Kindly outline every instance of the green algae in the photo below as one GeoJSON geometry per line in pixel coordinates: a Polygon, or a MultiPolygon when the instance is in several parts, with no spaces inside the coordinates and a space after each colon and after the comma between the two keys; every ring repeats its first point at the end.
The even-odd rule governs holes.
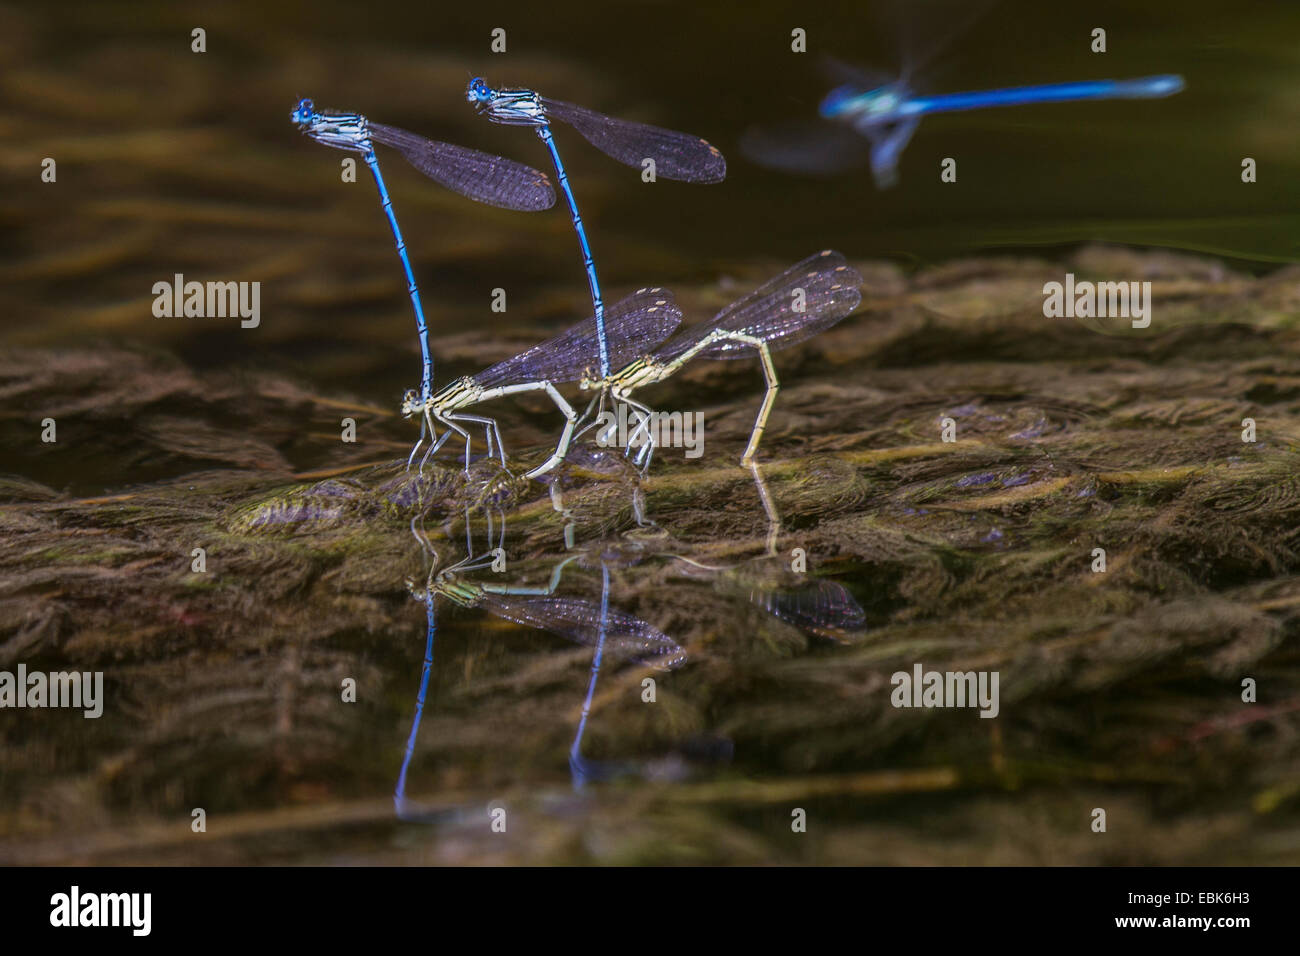
{"type": "MultiPolygon", "coordinates": [[[[1300,560],[1298,536],[1300,395],[1293,322],[1273,305],[1277,280],[1234,278],[1234,322],[1213,325],[1224,277],[1189,258],[1178,281],[1180,308],[1146,333],[1125,338],[1017,312],[1025,265],[970,264],[943,282],[949,304],[967,282],[997,321],[915,310],[938,281],[922,272],[824,338],[777,358],[784,385],[763,448],[763,490],[736,463],[757,400],[752,368],[698,367],[653,398],[665,408],[697,403],[709,424],[705,458],[692,462],[664,448],[644,482],[609,452],[582,451],[545,488],[478,460],[467,476],[450,454],[408,470],[401,451],[412,426],[390,416],[370,420],[362,444],[317,441],[308,472],[294,473],[277,443],[303,418],[342,401],[260,377],[240,390],[170,366],[180,407],[210,418],[215,400],[242,422],[238,459],[203,471],[173,435],[185,418],[135,434],[132,447],[160,477],[111,483],[95,498],[18,476],[43,470],[12,419],[0,424],[21,459],[0,485],[0,664],[104,669],[111,717],[89,729],[48,713],[4,730],[0,858],[10,861],[368,861],[620,862],[1295,862],[1300,696],[1300,560]],[[424,610],[406,593],[436,559],[444,566],[487,542],[487,519],[506,522],[509,581],[537,587],[566,555],[563,593],[596,598],[602,561],[613,569],[611,603],[669,633],[690,655],[682,670],[659,678],[659,704],[641,703],[642,668],[612,667],[602,676],[583,753],[648,768],[574,797],[566,757],[591,657],[560,641],[472,610],[442,610],[438,652],[411,788],[443,814],[427,838],[411,837],[387,801],[408,729],[423,649],[424,610]],[[932,669],[998,669],[1001,717],[891,707],[890,674],[919,662],[932,669]],[[864,615],[853,633],[816,633],[775,613],[809,581],[847,588],[864,615]],[[496,846],[465,821],[467,809],[506,798],[525,837],[496,846]],[[188,807],[206,805],[214,822],[202,849],[185,840],[188,807]],[[796,846],[788,840],[788,805],[808,808],[818,835],[796,846]],[[1108,835],[1087,830],[1092,807],[1110,809],[1108,835]],[[1259,704],[1241,703],[1242,678],[1259,682],[1259,704]],[[344,677],[358,681],[358,704],[339,702],[344,677]],[[1241,442],[1242,417],[1257,420],[1258,442],[1241,442]],[[940,441],[942,418],[956,421],[957,442],[940,441]],[[191,550],[203,547],[208,571],[191,571],[191,550]],[[808,573],[791,572],[795,547],[807,554],[808,573]],[[1092,571],[1096,547],[1106,549],[1106,572],[1092,571]]],[[[3,375],[31,413],[72,393],[90,358],[37,350],[5,358],[3,375]]],[[[166,360],[135,355],[99,365],[100,386],[120,395],[166,360]]],[[[506,430],[517,473],[548,455],[548,435],[531,442],[506,430]]],[[[120,431],[86,433],[110,456],[120,431]]],[[[1138,271],[1142,253],[1107,251],[1138,271]]]]}

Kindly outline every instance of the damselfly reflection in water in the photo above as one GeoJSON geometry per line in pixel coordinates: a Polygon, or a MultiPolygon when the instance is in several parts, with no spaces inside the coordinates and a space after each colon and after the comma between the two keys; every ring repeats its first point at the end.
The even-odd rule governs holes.
{"type": "MultiPolygon", "coordinates": [[[[406,744],[395,794],[395,810],[401,819],[419,819],[426,815],[410,806],[406,796],[407,779],[426,703],[434,657],[437,598],[465,608],[484,609],[505,620],[552,633],[593,649],[593,659],[582,711],[570,752],[570,766],[575,788],[580,788],[594,776],[604,776],[599,766],[581,757],[581,747],[599,674],[607,652],[614,657],[659,670],[673,670],[686,661],[686,653],[677,642],[644,620],[609,606],[609,570],[602,565],[602,588],[599,602],[556,594],[565,567],[580,556],[574,554],[557,562],[546,585],[537,586],[507,585],[467,580],[465,575],[504,567],[505,523],[496,547],[482,557],[471,555],[439,572],[436,553],[423,588],[408,580],[408,589],[426,609],[426,647],[414,718],[406,744]]],[[[417,536],[423,548],[428,542],[417,536]]]]}
{"type": "MultiPolygon", "coordinates": [[[[506,539],[504,522],[496,538],[488,531],[490,550],[438,571],[436,557],[422,588],[408,581],[412,595],[425,606],[425,653],[414,715],[405,747],[394,800],[400,818],[418,820],[430,816],[407,800],[407,785],[431,682],[439,598],[461,607],[486,610],[502,619],[560,636],[592,648],[591,663],[569,750],[570,779],[575,790],[618,776],[630,775],[675,780],[681,775],[683,754],[718,753],[720,741],[713,735],[694,736],[664,756],[652,759],[592,760],[583,754],[583,743],[592,719],[597,684],[610,659],[670,671],[685,663],[688,656],[680,643],[640,617],[610,605],[619,581],[633,575],[632,568],[645,563],[679,565],[690,580],[711,579],[711,591],[726,601],[742,599],[802,632],[844,642],[861,629],[865,615],[850,593],[837,582],[791,573],[774,554],[721,566],[684,555],[685,547],[664,533],[652,535],[621,534],[587,543],[550,562],[549,577],[537,585],[498,584],[492,580],[505,565],[506,539]],[[576,567],[584,581],[599,576],[600,599],[562,596],[561,586],[576,567]]],[[[780,525],[765,489],[760,483],[760,495],[774,529],[780,525]]],[[[664,599],[674,605],[685,598],[672,594],[664,599]]],[[[584,527],[600,527],[595,519],[584,527]]]]}
{"type": "MultiPolygon", "coordinates": [[[[710,564],[698,557],[669,551],[670,543],[661,544],[663,555],[679,562],[693,574],[700,571],[714,580],[715,589],[721,594],[743,596],[760,609],[804,632],[839,642],[848,642],[858,636],[865,626],[866,616],[861,606],[847,589],[836,581],[809,575],[807,566],[794,568],[790,557],[778,553],[782,524],[776,501],[758,465],[749,465],[756,491],[767,520],[766,546],[762,555],[724,565],[710,564]]],[[[743,545],[737,541],[726,546],[743,545]]]]}
{"type": "MultiPolygon", "coordinates": [[[[628,490],[627,508],[621,510],[634,520],[637,529],[623,533],[629,539],[639,533],[658,534],[660,545],[658,551],[667,552],[671,538],[667,530],[651,517],[640,481],[641,473],[624,453],[591,445],[574,445],[570,450],[570,458],[573,464],[585,471],[621,482],[628,490]]],[[[615,516],[604,514],[585,514],[583,509],[574,509],[567,506],[562,481],[553,474],[541,479],[548,484],[552,508],[564,520],[563,535],[565,549],[572,551],[582,519],[588,520],[587,529],[601,535],[615,516]]],[[[775,555],[782,526],[780,517],[759,465],[752,463],[747,467],[753,480],[757,498],[767,520],[764,554],[775,555]]],[[[725,540],[716,543],[733,550],[747,547],[743,537],[729,536],[725,540]]]]}

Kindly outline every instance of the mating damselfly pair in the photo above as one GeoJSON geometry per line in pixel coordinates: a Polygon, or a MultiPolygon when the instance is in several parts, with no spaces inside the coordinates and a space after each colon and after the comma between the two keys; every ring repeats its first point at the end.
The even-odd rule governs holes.
{"type": "Polygon", "coordinates": [[[606,309],[582,219],[550,127],[556,120],[569,125],[609,156],[636,168],[652,163],[657,177],[708,184],[725,178],[726,166],[720,151],[701,138],[649,125],[621,120],[524,90],[493,90],[480,78],[470,82],[466,97],[492,122],[534,128],[549,152],[577,234],[591,294],[593,315],[560,335],[473,376],[459,378],[435,393],[426,321],[409,256],[375,152],[375,144],[392,146],[426,176],[472,199],[513,210],[540,211],[554,204],[555,195],[546,174],[510,160],[425,138],[401,129],[373,122],[361,114],[318,111],[304,98],[290,116],[303,132],[322,144],[361,154],[375,180],[405,274],[416,319],[422,359],[422,385],[404,396],[402,414],[421,418],[421,436],[408,459],[413,461],[428,431],[428,457],[454,434],[463,438],[466,469],[472,458],[471,426],[482,426],[488,454],[508,463],[495,419],[465,411],[491,399],[529,392],[545,392],[565,419],[554,454],[526,474],[538,478],[562,462],[575,435],[593,427],[592,412],[611,397],[636,409],[640,417],[627,446],[640,445],[639,462],[648,465],[653,448],[649,430],[652,410],[630,397],[633,391],[668,377],[693,357],[736,358],[752,355],[761,359],[767,390],[742,460],[747,465],[754,457],[778,388],[770,351],[808,338],[849,314],[859,305],[861,277],[836,253],[825,251],[801,262],[699,326],[680,331],[681,315],[670,292],[657,288],[643,289],[606,309]],[[581,417],[556,386],[575,383],[596,394],[581,417]]]}

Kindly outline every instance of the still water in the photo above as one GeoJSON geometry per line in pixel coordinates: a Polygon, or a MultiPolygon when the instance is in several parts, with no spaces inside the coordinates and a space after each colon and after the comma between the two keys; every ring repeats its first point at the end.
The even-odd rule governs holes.
{"type": "MultiPolygon", "coordinates": [[[[3,422],[0,669],[103,671],[104,717],[46,709],[0,713],[0,860],[7,862],[509,862],[1157,863],[1295,862],[1297,707],[1294,528],[1298,282],[1300,12],[1290,3],[1000,3],[933,52],[916,82],[930,92],[1178,72],[1187,88],[1169,100],[1051,105],[928,117],[906,150],[895,189],[878,190],[865,169],[827,180],[795,177],[751,165],[735,147],[753,125],[813,115],[826,87],[813,54],[896,67],[900,36],[868,15],[871,5],[499,4],[181,4],[138,2],[0,6],[3,422]],[[644,482],[616,456],[588,449],[549,486],[511,481],[481,462],[463,476],[452,451],[414,477],[401,466],[415,429],[393,413],[418,373],[418,351],[389,234],[369,181],[340,182],[340,155],[304,139],[287,119],[299,97],[546,168],[537,137],[477,119],[462,91],[475,75],[706,137],[729,157],[719,186],[652,183],[558,131],[610,301],[648,284],[669,286],[694,322],[816,249],[840,249],[865,276],[863,313],[777,361],[783,384],[758,475],[737,466],[763,387],[751,363],[710,363],[660,392],[666,407],[702,410],[710,431],[702,459],[660,453],[644,482]],[[1152,280],[1160,316],[1149,335],[1043,319],[1040,289],[1066,272],[1152,280]],[[1000,716],[891,706],[892,676],[922,669],[1000,673],[1000,716]],[[261,283],[260,321],[156,318],[151,288],[175,277],[261,283]],[[464,571],[463,581],[531,593],[428,597],[439,572],[500,547],[500,567],[464,571]],[[1242,718],[1237,687],[1243,673],[1270,680],[1270,709],[1242,718]],[[1123,839],[1101,844],[1087,828],[1094,806],[1130,823],[1123,839]],[[1265,422],[1262,440],[1243,448],[1238,420],[1265,422]],[[809,55],[790,52],[793,28],[807,30],[809,55]],[[1103,577],[1088,569],[1103,544],[1112,564],[1103,577]],[[943,158],[957,157],[957,182],[939,182],[943,158]],[[1108,30],[1107,53],[1088,49],[1096,26],[1108,30]],[[507,53],[488,52],[495,27],[506,29],[507,53]],[[58,422],[58,442],[38,440],[44,418],[58,422]],[[1240,181],[1244,157],[1257,161],[1258,183],[1240,181]],[[197,807],[211,838],[192,839],[197,807]]],[[[565,212],[510,213],[472,204],[381,156],[424,295],[439,383],[509,356],[587,314],[587,289],[565,212]]],[[[528,401],[496,408],[509,445],[534,465],[555,438],[554,408],[528,401]]]]}

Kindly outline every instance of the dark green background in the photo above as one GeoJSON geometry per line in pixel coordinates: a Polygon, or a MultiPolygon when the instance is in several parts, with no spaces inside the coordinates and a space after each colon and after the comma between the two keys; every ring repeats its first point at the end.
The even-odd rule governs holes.
{"type": "MultiPolygon", "coordinates": [[[[386,228],[369,182],[340,187],[337,154],[301,139],[287,119],[299,96],[548,168],[534,136],[478,120],[463,99],[464,82],[480,71],[498,85],[527,85],[604,111],[699,133],[728,154],[729,178],[719,187],[645,183],[567,130],[559,133],[608,292],[615,297],[641,285],[715,281],[756,260],[777,266],[829,245],[854,258],[887,256],[917,266],[959,256],[1107,241],[1205,251],[1260,270],[1296,259],[1300,198],[1295,131],[1300,125],[1300,7],[1291,3],[1000,3],[955,32],[968,5],[901,4],[914,36],[957,34],[938,43],[911,41],[860,2],[812,4],[550,3],[79,3],[0,8],[5,108],[3,222],[5,341],[61,346],[99,336],[164,344],[199,366],[268,362],[330,379],[337,373],[384,402],[407,386],[414,343],[386,228]],[[748,125],[812,115],[826,87],[814,60],[822,52],[862,64],[896,62],[900,42],[930,54],[918,82],[928,92],[1170,72],[1186,77],[1187,91],[1167,100],[1037,106],[927,118],[903,157],[901,186],[880,193],[865,170],[830,180],[801,179],[756,168],[735,147],[748,125]],[[266,320],[258,332],[152,318],[148,288],[178,271],[197,279],[261,279],[266,320]],[[38,182],[39,160],[49,154],[60,160],[58,185],[38,182]],[[1109,53],[1091,54],[1089,33],[1097,25],[1108,29],[1109,53]],[[959,183],[939,183],[939,160],[958,158],[959,183]],[[788,51],[791,27],[807,29],[811,53],[788,51]],[[508,54],[488,53],[490,30],[508,30],[508,54]],[[189,53],[189,29],[207,29],[208,53],[189,53]],[[1259,161],[1259,183],[1240,183],[1242,156],[1259,161]]],[[[384,166],[425,294],[435,338],[503,319],[487,310],[491,288],[508,288],[515,328],[564,324],[584,308],[585,284],[563,209],[535,216],[495,212],[448,194],[388,155],[384,166]]]]}

